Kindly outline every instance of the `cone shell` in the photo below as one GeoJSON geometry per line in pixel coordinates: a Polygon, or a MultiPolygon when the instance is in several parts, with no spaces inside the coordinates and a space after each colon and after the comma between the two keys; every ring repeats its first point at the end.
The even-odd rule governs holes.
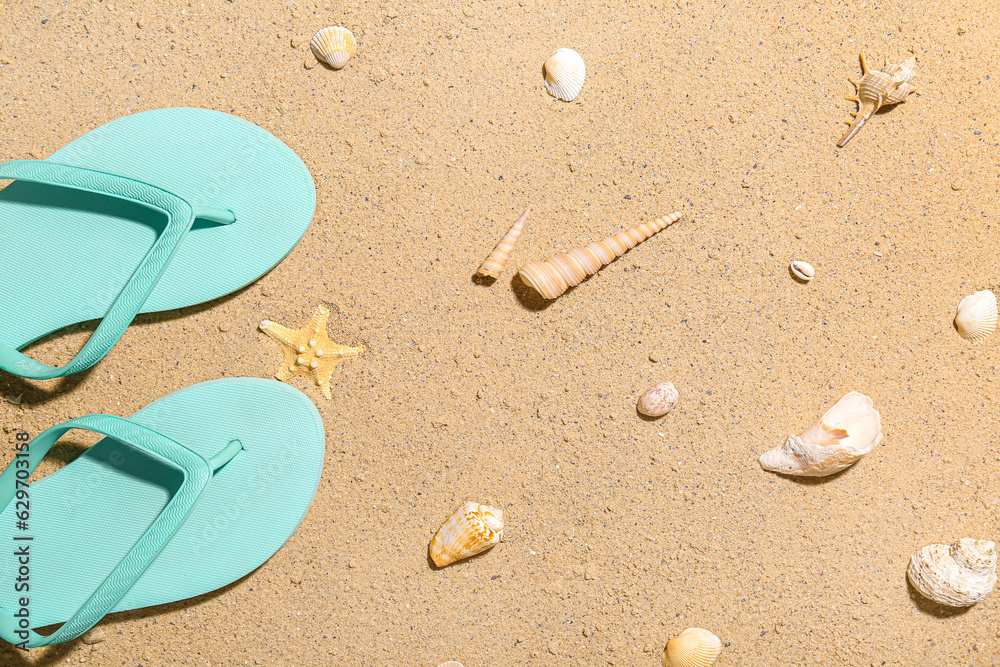
{"type": "Polygon", "coordinates": [[[498,278],[505,266],[508,258],[521,232],[530,212],[529,207],[514,224],[478,269],[476,275],[482,277],[498,278]]]}
{"type": "Polygon", "coordinates": [[[543,64],[544,85],[549,93],[560,100],[571,101],[576,98],[582,89],[586,75],[585,64],[581,56],[574,49],[560,48],[543,64]]]}
{"type": "Polygon", "coordinates": [[[663,656],[662,661],[664,667],[708,667],[715,663],[722,650],[722,642],[717,636],[710,632],[701,628],[688,628],[667,643],[663,656]]]}
{"type": "Polygon", "coordinates": [[[941,604],[956,607],[966,607],[977,603],[992,591],[997,580],[996,571],[997,554],[994,542],[969,538],[963,538],[951,545],[936,544],[923,547],[911,557],[907,571],[907,576],[911,584],[925,597],[941,604]]]}
{"type": "Polygon", "coordinates": [[[580,248],[572,249],[569,253],[556,255],[543,260],[527,264],[517,269],[523,281],[537,291],[543,298],[554,299],[562,294],[570,287],[576,285],[642,241],[680,219],[680,212],[675,212],[626,231],[621,231],[614,235],[580,248]]]}
{"type": "Polygon", "coordinates": [[[639,397],[636,408],[639,413],[651,417],[660,417],[668,413],[676,404],[679,398],[679,394],[672,382],[661,382],[650,387],[639,397]]]}
{"type": "Polygon", "coordinates": [[[502,540],[504,526],[502,510],[483,504],[467,501],[457,510],[439,530],[429,544],[429,554],[437,567],[443,567],[457,561],[480,553],[494,546],[502,540]]]}
{"type": "Polygon", "coordinates": [[[984,340],[994,333],[997,327],[998,315],[997,297],[991,290],[983,290],[963,298],[958,307],[955,323],[956,328],[960,336],[965,339],[975,341],[984,340]]]}
{"type": "Polygon", "coordinates": [[[325,27],[313,37],[310,43],[311,50],[317,59],[323,61],[333,68],[338,70],[344,67],[350,58],[355,55],[357,48],[357,43],[353,34],[349,29],[339,26],[325,27]]]}

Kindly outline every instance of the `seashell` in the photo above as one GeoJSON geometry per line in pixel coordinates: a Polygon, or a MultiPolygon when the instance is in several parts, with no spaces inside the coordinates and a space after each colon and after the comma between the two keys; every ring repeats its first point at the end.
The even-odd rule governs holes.
{"type": "Polygon", "coordinates": [[[483,504],[467,501],[458,509],[438,531],[429,544],[429,553],[436,566],[443,567],[457,561],[480,553],[494,546],[502,540],[504,526],[502,510],[483,504]]]}
{"type": "Polygon", "coordinates": [[[991,290],[981,290],[962,299],[958,307],[957,314],[954,321],[957,331],[962,338],[975,341],[983,340],[993,334],[997,327],[998,315],[997,297],[991,290]]]}
{"type": "Polygon", "coordinates": [[[463,667],[463,666],[460,662],[456,661],[448,661],[437,666],[440,667],[463,667]]]}
{"type": "Polygon", "coordinates": [[[715,663],[722,650],[722,642],[717,636],[710,632],[701,628],[688,628],[667,643],[662,659],[663,667],[708,667],[715,663]]]}
{"type": "Polygon", "coordinates": [[[484,261],[476,272],[476,276],[498,278],[505,266],[508,258],[521,232],[530,212],[530,208],[523,213],[484,261]]]}
{"type": "Polygon", "coordinates": [[[951,545],[935,544],[921,548],[911,557],[907,571],[907,576],[911,584],[925,597],[941,604],[956,607],[966,607],[976,604],[991,592],[997,580],[996,569],[997,554],[994,542],[969,538],[963,538],[951,545]]]}
{"type": "Polygon", "coordinates": [[[575,50],[567,48],[560,48],[549,58],[545,62],[543,66],[544,85],[549,93],[560,100],[571,101],[576,98],[582,89],[586,75],[585,64],[582,58],[575,50]]]}
{"type": "Polygon", "coordinates": [[[339,26],[332,26],[321,29],[312,39],[310,43],[311,50],[317,59],[338,70],[344,67],[357,50],[357,43],[353,34],[349,29],[339,26]]]}
{"type": "Polygon", "coordinates": [[[806,262],[795,260],[797,261],[792,261],[789,268],[793,275],[798,279],[804,282],[811,281],[815,276],[815,270],[812,265],[806,262]]]}
{"type": "Polygon", "coordinates": [[[760,464],[766,470],[787,475],[806,476],[826,476],[847,468],[873,449],[882,439],[880,415],[873,409],[871,398],[853,391],[844,396],[813,425],[799,436],[788,435],[779,446],[763,454],[760,458],[760,464]]]}
{"type": "Polygon", "coordinates": [[[855,117],[848,130],[839,142],[837,147],[843,147],[881,106],[902,103],[915,89],[911,82],[916,76],[915,70],[916,60],[912,57],[902,63],[884,65],[882,70],[869,71],[865,56],[862,52],[860,56],[863,75],[859,82],[850,81],[857,87],[857,96],[845,98],[858,103],[858,112],[851,112],[855,117]]]}
{"type": "Polygon", "coordinates": [[[595,273],[600,269],[642,241],[680,219],[680,212],[675,212],[626,231],[619,232],[602,240],[572,250],[565,254],[558,254],[543,260],[527,264],[517,269],[524,282],[536,290],[543,298],[554,299],[561,295],[571,286],[577,285],[586,277],[595,273]]]}
{"type": "Polygon", "coordinates": [[[676,404],[679,398],[679,394],[672,382],[661,382],[650,387],[639,397],[636,408],[639,413],[651,417],[660,417],[668,413],[676,404]]]}

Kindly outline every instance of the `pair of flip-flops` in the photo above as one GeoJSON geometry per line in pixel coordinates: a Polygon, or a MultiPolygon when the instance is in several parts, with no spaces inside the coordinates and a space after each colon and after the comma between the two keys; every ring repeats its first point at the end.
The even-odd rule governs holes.
{"type": "MultiPolygon", "coordinates": [[[[108,613],[161,604],[199,595],[229,584],[259,567],[288,540],[306,513],[317,488],[325,452],[325,430],[314,404],[300,391],[271,379],[235,378],[200,383],[165,396],[127,418],[92,414],[53,426],[26,443],[18,440],[15,459],[0,476],[0,577],[0,638],[25,648],[64,642],[82,635],[108,613]],[[106,436],[64,468],[27,486],[25,481],[54,443],[71,429],[88,430],[106,436]],[[45,637],[33,630],[58,623],[62,627],[45,637]]],[[[173,108],[145,112],[121,118],[81,136],[45,160],[0,162],[0,179],[15,180],[0,192],[0,369],[29,379],[51,379],[88,369],[108,352],[137,314],[184,307],[216,299],[253,282],[283,259],[297,244],[313,220],[316,190],[306,166],[285,144],[267,132],[234,116],[203,109],[173,108]],[[31,342],[70,325],[96,319],[102,321],[70,363],[56,369],[19,352],[31,342]]]]}

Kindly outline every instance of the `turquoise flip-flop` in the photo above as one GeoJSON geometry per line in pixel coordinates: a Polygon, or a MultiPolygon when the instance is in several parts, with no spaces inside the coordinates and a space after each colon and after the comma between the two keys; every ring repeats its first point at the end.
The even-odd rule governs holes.
{"type": "Polygon", "coordinates": [[[170,108],[139,113],[118,119],[82,135],[43,161],[0,162],[0,179],[14,179],[0,194],[0,369],[31,379],[53,379],[83,370],[100,360],[117,341],[137,313],[174,309],[216,299],[251,283],[280,262],[298,244],[311,222],[315,208],[315,185],[306,167],[290,148],[263,129],[231,115],[206,109],[170,108]],[[103,319],[80,351],[66,366],[55,368],[31,359],[17,350],[44,336],[74,323],[103,319]]]}
{"type": "Polygon", "coordinates": [[[234,378],[199,383],[159,399],[128,418],[92,414],[59,424],[37,435],[0,476],[0,545],[0,638],[26,649],[70,640],[87,631],[108,613],[162,604],[203,594],[238,580],[265,562],[289,539],[309,508],[321,475],[325,450],[325,431],[314,404],[297,389],[270,379],[234,378]],[[23,488],[23,483],[53,444],[70,429],[90,430],[106,436],[65,467],[23,488]],[[32,629],[63,622],[63,626],[46,638],[32,629]]]}

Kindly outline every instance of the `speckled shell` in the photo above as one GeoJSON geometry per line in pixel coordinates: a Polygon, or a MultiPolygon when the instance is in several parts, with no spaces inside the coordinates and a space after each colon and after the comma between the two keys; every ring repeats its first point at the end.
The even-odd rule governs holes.
{"type": "Polygon", "coordinates": [[[679,393],[672,382],[660,382],[648,388],[638,399],[636,408],[639,413],[651,417],[660,417],[668,413],[676,404],[679,398],[679,393]]]}
{"type": "Polygon", "coordinates": [[[996,295],[991,290],[981,290],[962,299],[958,307],[955,322],[956,329],[961,337],[968,340],[977,341],[984,340],[993,334],[997,327],[998,317],[998,307],[996,295]]]}
{"type": "Polygon", "coordinates": [[[915,70],[916,60],[912,57],[901,63],[885,65],[881,70],[869,70],[864,53],[860,57],[863,73],[862,78],[856,83],[851,81],[857,88],[857,96],[846,98],[858,103],[858,111],[853,113],[855,117],[848,130],[838,143],[838,147],[843,147],[881,106],[902,103],[915,89],[911,82],[916,76],[915,70]]]}
{"type": "Polygon", "coordinates": [[[566,291],[570,286],[574,286],[639,243],[678,220],[680,216],[680,212],[675,212],[626,231],[619,232],[600,241],[591,243],[584,247],[574,249],[565,254],[558,254],[543,260],[527,264],[517,269],[523,281],[534,289],[545,299],[555,299],[566,291]]]}
{"type": "Polygon", "coordinates": [[[864,395],[853,391],[844,396],[813,425],[799,436],[789,435],[775,448],[764,453],[760,458],[760,464],[767,471],[796,476],[825,476],[844,470],[873,449],[882,439],[880,414],[873,409],[872,399],[864,395]]]}
{"type": "Polygon", "coordinates": [[[353,34],[349,29],[339,26],[332,26],[321,29],[312,39],[310,45],[312,51],[316,58],[339,70],[345,66],[351,57],[355,55],[357,48],[357,43],[353,34]]]}
{"type": "Polygon", "coordinates": [[[815,276],[815,270],[813,266],[806,262],[797,260],[790,263],[790,270],[796,278],[804,282],[811,281],[815,276]]]}
{"type": "Polygon", "coordinates": [[[662,659],[663,667],[709,667],[715,663],[722,650],[722,642],[717,636],[710,632],[701,628],[688,628],[667,643],[662,659]]]}
{"type": "Polygon", "coordinates": [[[437,567],[444,567],[454,562],[480,553],[494,546],[502,540],[504,527],[502,510],[467,500],[438,531],[429,544],[429,554],[437,567]]]}
{"type": "Polygon", "coordinates": [[[574,49],[560,48],[543,64],[544,85],[549,93],[560,100],[571,101],[576,98],[582,89],[586,75],[585,64],[581,56],[574,49]]]}
{"type": "Polygon", "coordinates": [[[963,538],[951,545],[935,544],[921,548],[911,557],[907,571],[907,576],[911,584],[925,597],[941,604],[956,607],[967,607],[979,602],[991,592],[997,580],[995,569],[997,557],[994,541],[963,538]]]}
{"type": "Polygon", "coordinates": [[[477,270],[476,275],[482,277],[498,278],[505,266],[508,258],[516,243],[530,212],[530,208],[524,212],[477,270]]]}

